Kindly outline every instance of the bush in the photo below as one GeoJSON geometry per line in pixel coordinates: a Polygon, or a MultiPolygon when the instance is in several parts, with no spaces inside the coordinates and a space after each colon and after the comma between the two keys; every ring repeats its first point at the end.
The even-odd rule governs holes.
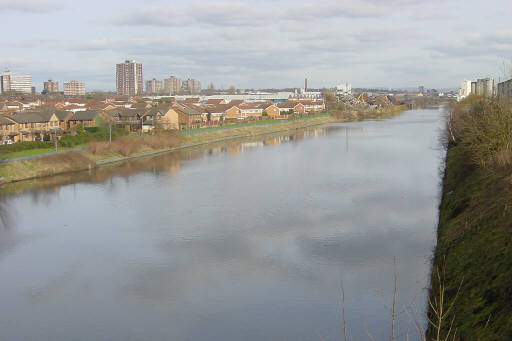
{"type": "Polygon", "coordinates": [[[161,132],[151,136],[122,136],[111,143],[107,142],[92,142],[90,146],[90,151],[94,154],[102,154],[110,152],[119,154],[123,156],[128,156],[141,151],[144,149],[149,149],[158,150],[176,147],[180,145],[182,138],[178,131],[172,131],[170,132],[161,132]]]}
{"type": "Polygon", "coordinates": [[[471,96],[464,101],[456,105],[452,110],[449,123],[448,130],[451,135],[450,138],[457,144],[461,144],[476,165],[489,169],[510,165],[512,160],[512,107],[507,103],[494,99],[490,100],[482,97],[471,96]]]}
{"type": "MultiPolygon", "coordinates": [[[[94,141],[107,141],[109,137],[109,133],[108,130],[101,129],[97,127],[93,127],[89,128],[86,128],[82,134],[78,134],[74,136],[70,135],[64,135],[59,141],[59,146],[64,147],[73,147],[77,145],[84,144],[94,141]]],[[[112,138],[113,140],[119,137],[127,134],[127,131],[123,129],[112,129],[112,138]]]]}
{"type": "Polygon", "coordinates": [[[96,133],[101,131],[100,127],[87,127],[85,128],[84,128],[86,132],[92,133],[96,133]]]}
{"type": "Polygon", "coordinates": [[[1,145],[0,148],[0,154],[7,154],[17,152],[34,149],[50,148],[53,146],[53,142],[49,141],[35,141],[33,142],[19,142],[9,145],[1,145]]]}

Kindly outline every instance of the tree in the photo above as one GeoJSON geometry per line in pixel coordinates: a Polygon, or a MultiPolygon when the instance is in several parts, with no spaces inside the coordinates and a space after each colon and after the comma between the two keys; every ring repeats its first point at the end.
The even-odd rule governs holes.
{"type": "Polygon", "coordinates": [[[215,92],[215,87],[213,83],[211,82],[208,87],[206,91],[207,93],[207,95],[213,95],[215,92]]]}
{"type": "Polygon", "coordinates": [[[236,88],[233,84],[232,86],[230,86],[229,90],[229,94],[233,95],[236,94],[237,89],[236,88]]]}

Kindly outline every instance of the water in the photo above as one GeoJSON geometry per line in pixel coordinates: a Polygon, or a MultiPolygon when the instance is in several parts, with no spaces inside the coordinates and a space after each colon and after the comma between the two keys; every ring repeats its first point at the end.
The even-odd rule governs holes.
{"type": "MultiPolygon", "coordinates": [[[[439,167],[443,153],[438,144],[441,115],[437,110],[410,111],[392,120],[335,124],[295,134],[214,146],[207,150],[196,150],[139,160],[114,167],[41,180],[4,189],[0,210],[0,340],[343,340],[341,286],[345,292],[345,307],[348,330],[355,340],[366,339],[365,323],[376,339],[389,338],[391,321],[386,305],[390,305],[393,292],[393,265],[396,258],[400,310],[414,300],[417,314],[424,313],[429,274],[429,263],[435,238],[439,184],[439,167]]],[[[406,313],[400,313],[398,324],[399,339],[404,339],[409,324],[411,339],[418,339],[406,313]]]]}

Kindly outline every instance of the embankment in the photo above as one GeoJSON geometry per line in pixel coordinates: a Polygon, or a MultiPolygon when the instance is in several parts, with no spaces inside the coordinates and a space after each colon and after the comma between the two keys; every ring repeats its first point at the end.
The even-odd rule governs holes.
{"type": "Polygon", "coordinates": [[[449,340],[512,340],[512,112],[510,105],[478,98],[471,98],[453,108],[447,131],[446,141],[448,146],[440,209],[437,243],[435,250],[431,283],[429,319],[434,323],[429,325],[427,340],[443,340],[450,333],[449,340]],[[437,327],[440,307],[449,313],[443,317],[438,336],[437,327]]]}
{"type": "Polygon", "coordinates": [[[356,115],[349,113],[345,115],[329,116],[320,116],[292,121],[283,121],[282,123],[265,125],[250,125],[242,127],[208,130],[183,136],[179,142],[170,143],[164,147],[162,145],[152,146],[151,141],[143,148],[130,148],[126,145],[123,152],[118,150],[106,150],[98,152],[101,146],[95,151],[90,151],[70,152],[40,157],[33,160],[11,162],[0,166],[0,175],[3,179],[2,184],[50,176],[70,172],[86,170],[128,160],[162,154],[181,149],[194,147],[224,141],[302,129],[331,122],[344,122],[368,119],[383,119],[398,115],[405,109],[401,107],[394,107],[387,110],[373,110],[365,112],[361,112],[356,115]]]}
{"type": "MultiPolygon", "coordinates": [[[[130,149],[131,145],[126,145],[124,150],[109,150],[91,151],[69,152],[45,156],[32,160],[12,162],[0,166],[0,174],[3,178],[3,184],[25,180],[50,176],[70,172],[86,170],[110,164],[143,157],[147,157],[181,149],[194,147],[222,141],[226,141],[235,139],[295,130],[323,124],[332,121],[330,117],[325,116],[302,120],[292,121],[271,125],[251,126],[202,132],[185,136],[179,141],[170,143],[165,147],[154,147],[150,145],[143,148],[136,148],[130,149]]],[[[141,138],[133,137],[134,142],[141,138]]]]}

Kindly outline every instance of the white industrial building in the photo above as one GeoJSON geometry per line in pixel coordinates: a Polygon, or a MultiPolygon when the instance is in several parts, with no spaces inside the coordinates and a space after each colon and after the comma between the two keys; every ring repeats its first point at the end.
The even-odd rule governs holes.
{"type": "Polygon", "coordinates": [[[67,82],[63,84],[64,91],[64,95],[67,96],[84,96],[86,91],[85,88],[85,83],[74,80],[69,81],[71,82],[67,82]]]}
{"type": "Polygon", "coordinates": [[[11,74],[9,70],[6,70],[0,77],[0,93],[10,91],[30,94],[32,91],[32,79],[30,75],[19,75],[11,74]]]}
{"type": "Polygon", "coordinates": [[[472,81],[470,80],[464,80],[461,82],[461,86],[458,93],[457,100],[458,101],[460,101],[470,95],[472,91],[472,81]]]}
{"type": "Polygon", "coordinates": [[[347,83],[343,84],[341,84],[336,86],[336,95],[345,95],[343,96],[351,95],[352,93],[352,88],[351,84],[347,83]]]}

